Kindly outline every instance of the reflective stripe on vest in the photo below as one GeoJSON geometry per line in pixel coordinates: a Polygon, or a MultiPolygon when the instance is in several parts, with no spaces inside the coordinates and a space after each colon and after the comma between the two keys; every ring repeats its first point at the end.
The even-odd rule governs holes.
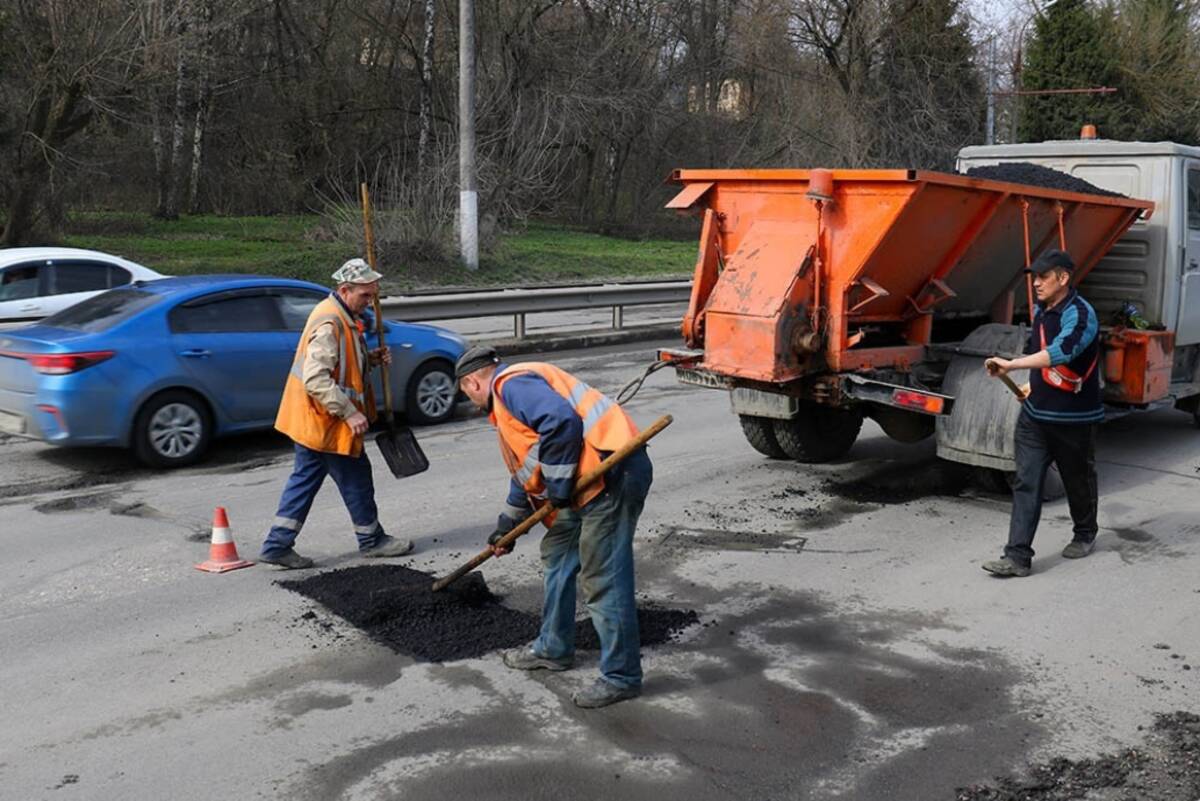
{"type": "MultiPolygon", "coordinates": [[[[1041,373],[1043,380],[1049,385],[1060,390],[1077,394],[1082,390],[1083,385],[1095,369],[1098,363],[1099,349],[1087,371],[1081,376],[1065,365],[1042,368],[1041,373]]],[[[1047,350],[1044,325],[1038,328],[1042,350],[1047,350]]]]}
{"type": "Polygon", "coordinates": [[[303,366],[312,336],[317,327],[333,322],[338,343],[338,363],[333,374],[334,382],[360,412],[370,419],[375,417],[374,399],[367,381],[365,350],[357,325],[334,297],[330,296],[318,304],[311,313],[302,334],[286,380],[274,427],[297,443],[313,450],[357,457],[362,451],[362,437],[354,435],[345,421],[334,415],[308,394],[304,386],[303,366]]]}
{"type": "MultiPolygon", "coordinates": [[[[615,451],[637,434],[637,429],[622,408],[606,396],[563,370],[545,363],[523,363],[506,368],[495,377],[492,388],[493,408],[490,418],[498,432],[502,454],[510,471],[531,498],[545,498],[545,479],[561,480],[588,473],[602,462],[602,453],[615,451]],[[542,377],[552,389],[568,401],[582,421],[583,439],[579,462],[575,464],[546,464],[540,461],[540,442],[537,434],[508,411],[503,402],[502,388],[507,379],[523,373],[531,373],[542,377]]],[[[575,497],[574,505],[578,508],[602,492],[603,484],[601,480],[575,497]]]]}

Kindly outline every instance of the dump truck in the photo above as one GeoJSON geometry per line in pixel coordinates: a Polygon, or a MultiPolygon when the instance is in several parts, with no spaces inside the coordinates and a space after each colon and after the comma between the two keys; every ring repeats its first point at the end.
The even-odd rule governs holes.
{"type": "Polygon", "coordinates": [[[681,324],[685,347],[660,351],[683,383],[727,391],[749,445],[768,457],[817,463],[845,457],[869,417],[896,441],[915,442],[935,435],[939,457],[1004,474],[1014,471],[1014,431],[1020,405],[1003,383],[990,378],[981,363],[989,356],[1015,357],[1023,352],[1034,305],[1028,266],[1044,249],[1061,247],[1074,257],[1079,291],[1096,309],[1101,325],[1103,391],[1107,417],[1171,405],[1200,421],[1200,147],[1084,138],[1040,143],[968,147],[959,152],[956,174],[916,170],[771,169],[767,170],[677,170],[671,179],[683,186],[667,208],[701,217],[701,234],[689,305],[681,324]]]}

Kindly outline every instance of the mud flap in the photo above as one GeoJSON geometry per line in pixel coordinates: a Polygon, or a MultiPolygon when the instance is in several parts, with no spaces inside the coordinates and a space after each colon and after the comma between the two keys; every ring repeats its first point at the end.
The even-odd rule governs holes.
{"type": "MultiPolygon", "coordinates": [[[[1023,352],[1026,336],[1023,328],[1000,324],[987,324],[973,331],[960,346],[960,352],[953,357],[945,377],[942,391],[956,398],[951,415],[938,417],[936,427],[938,456],[951,461],[999,471],[1007,482],[1015,471],[1015,452],[1014,433],[1021,406],[1004,383],[989,376],[983,366],[984,359],[992,355],[1015,357],[1023,352]]],[[[1046,501],[1060,498],[1065,492],[1057,466],[1052,465],[1045,482],[1043,496],[1046,501]]],[[[1028,382],[1027,371],[1015,371],[1009,374],[1018,386],[1028,382]]]]}
{"type": "MultiPolygon", "coordinates": [[[[1021,405],[1002,382],[990,377],[983,366],[984,359],[992,355],[1015,356],[1023,352],[1026,333],[1019,327],[1000,324],[986,324],[974,330],[960,346],[960,352],[953,357],[944,379],[942,391],[956,398],[951,415],[937,418],[937,450],[939,457],[966,464],[1011,472],[1015,470],[1014,432],[1021,405]]],[[[1015,371],[1010,375],[1019,386],[1027,381],[1027,371],[1015,371]]]]}

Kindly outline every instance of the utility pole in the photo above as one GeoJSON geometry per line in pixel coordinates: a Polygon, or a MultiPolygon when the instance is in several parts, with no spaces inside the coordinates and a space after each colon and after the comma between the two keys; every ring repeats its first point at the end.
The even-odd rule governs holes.
{"type": "Polygon", "coordinates": [[[475,35],[474,0],[459,0],[459,162],[460,184],[459,225],[461,255],[464,266],[471,271],[477,270],[479,263],[478,218],[478,194],[475,158],[476,141],[475,130],[475,35]]]}

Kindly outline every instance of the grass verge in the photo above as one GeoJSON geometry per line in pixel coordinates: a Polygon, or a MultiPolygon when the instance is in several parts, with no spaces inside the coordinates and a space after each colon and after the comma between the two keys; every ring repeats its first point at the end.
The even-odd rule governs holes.
{"type": "MultiPolygon", "coordinates": [[[[356,254],[352,247],[329,239],[319,216],[223,217],[208,215],[187,216],[175,221],[158,220],[146,214],[118,212],[78,212],[72,215],[63,244],[118,254],[165,274],[246,273],[298,278],[325,284],[338,265],[356,254]]],[[[576,282],[687,277],[691,272],[696,254],[696,241],[652,240],[637,241],[605,236],[561,225],[539,222],[502,237],[495,249],[481,256],[480,270],[471,273],[453,264],[414,259],[402,264],[381,264],[390,291],[459,287],[501,287],[576,282]]]]}

